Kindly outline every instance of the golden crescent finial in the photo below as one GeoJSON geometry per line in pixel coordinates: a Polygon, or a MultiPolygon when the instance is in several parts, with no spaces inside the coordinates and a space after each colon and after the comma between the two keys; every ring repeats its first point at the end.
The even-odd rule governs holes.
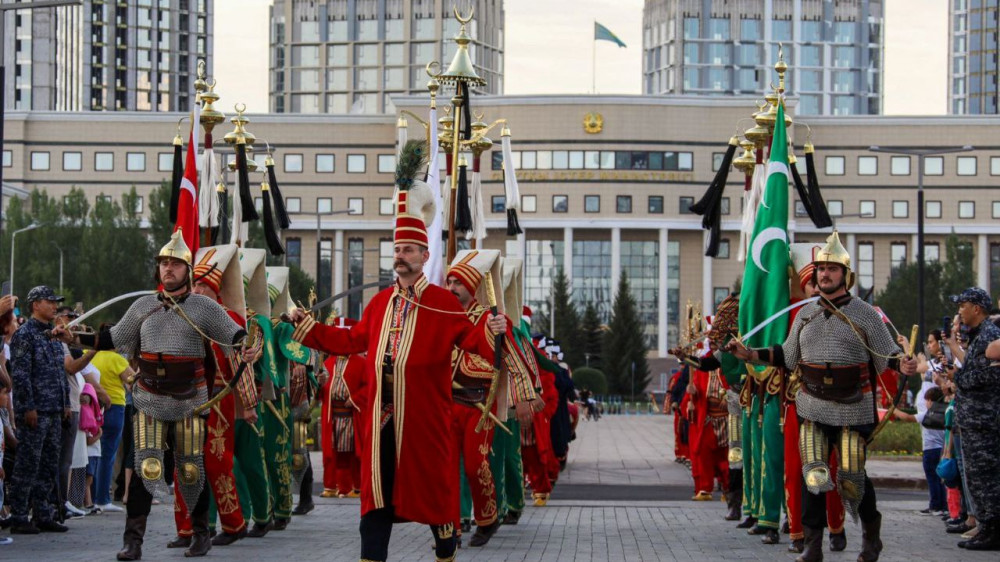
{"type": "Polygon", "coordinates": [[[470,6],[469,12],[468,16],[463,18],[459,11],[457,2],[453,9],[456,19],[463,25],[467,24],[473,19],[474,11],[474,6],[470,6]]]}
{"type": "Polygon", "coordinates": [[[197,74],[198,78],[205,78],[206,74],[207,65],[204,59],[198,61],[197,66],[197,74]]]}
{"type": "Polygon", "coordinates": [[[478,121],[482,121],[484,117],[485,113],[480,111],[476,111],[472,113],[478,121]]]}
{"type": "Polygon", "coordinates": [[[242,115],[246,110],[246,106],[245,103],[238,103],[234,104],[234,109],[237,113],[242,115]]]}
{"type": "Polygon", "coordinates": [[[213,78],[209,84],[208,84],[210,88],[212,88],[216,87],[217,83],[217,81],[213,76],[213,78]]]}
{"type": "Polygon", "coordinates": [[[439,73],[433,71],[432,68],[440,68],[441,64],[437,61],[429,61],[425,67],[425,71],[430,78],[437,78],[439,73]]]}
{"type": "Polygon", "coordinates": [[[783,61],[783,43],[779,42],[778,45],[778,57],[779,61],[783,61]]]}

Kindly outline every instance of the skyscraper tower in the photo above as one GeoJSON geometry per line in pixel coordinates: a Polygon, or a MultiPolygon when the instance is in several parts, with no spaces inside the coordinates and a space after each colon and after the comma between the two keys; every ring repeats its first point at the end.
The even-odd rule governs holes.
{"type": "Polygon", "coordinates": [[[776,62],[779,43],[792,69],[787,83],[790,94],[800,98],[796,113],[802,115],[817,114],[838,115],[881,113],[883,52],[883,0],[646,0],[643,17],[643,90],[644,94],[763,95],[768,89],[768,69],[776,62]]]}
{"type": "Polygon", "coordinates": [[[473,41],[469,48],[477,73],[487,80],[486,93],[503,93],[504,14],[501,0],[327,0],[275,0],[271,13],[269,98],[271,111],[301,113],[394,113],[390,96],[397,94],[426,94],[426,63],[437,61],[446,66],[455,53],[454,37],[460,27],[452,12],[457,5],[464,13],[470,4],[475,10],[475,17],[467,30],[473,41]]]}

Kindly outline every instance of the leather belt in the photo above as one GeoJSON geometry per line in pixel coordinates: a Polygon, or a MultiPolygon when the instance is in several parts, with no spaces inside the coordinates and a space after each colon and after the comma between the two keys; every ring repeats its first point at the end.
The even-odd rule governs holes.
{"type": "Polygon", "coordinates": [[[462,389],[453,389],[452,394],[454,402],[465,405],[473,406],[477,403],[484,403],[488,390],[481,388],[469,388],[467,387],[462,389]]]}
{"type": "Polygon", "coordinates": [[[844,365],[816,364],[800,363],[799,368],[803,387],[807,393],[817,398],[844,404],[852,404],[861,401],[866,393],[871,393],[870,375],[867,364],[844,365]]]}
{"type": "Polygon", "coordinates": [[[180,400],[193,398],[197,393],[197,389],[205,384],[204,377],[205,370],[203,359],[197,358],[164,356],[160,354],[153,354],[143,353],[137,360],[140,382],[149,391],[158,394],[166,395],[180,400]]]}

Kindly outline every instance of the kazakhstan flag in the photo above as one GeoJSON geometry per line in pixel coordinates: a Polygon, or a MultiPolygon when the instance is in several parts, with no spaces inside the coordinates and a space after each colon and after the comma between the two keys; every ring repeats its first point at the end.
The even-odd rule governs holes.
{"type": "Polygon", "coordinates": [[[594,40],[606,40],[615,43],[620,47],[626,47],[626,44],[617,37],[617,36],[604,26],[595,21],[594,40]]]}

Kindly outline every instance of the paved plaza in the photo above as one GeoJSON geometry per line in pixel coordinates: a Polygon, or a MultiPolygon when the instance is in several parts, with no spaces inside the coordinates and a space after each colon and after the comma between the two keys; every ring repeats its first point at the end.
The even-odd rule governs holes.
{"type": "MultiPolygon", "coordinates": [[[[690,502],[691,481],[686,468],[673,462],[669,416],[644,416],[606,416],[598,422],[580,422],[570,461],[547,508],[528,507],[518,526],[503,527],[484,549],[461,548],[458,560],[498,561],[740,560],[794,560],[787,551],[787,534],[779,546],[766,546],[725,520],[723,502],[690,502]]],[[[287,530],[213,549],[205,560],[271,561],[276,560],[358,560],[358,500],[316,498],[317,508],[307,516],[294,518],[287,530]]],[[[996,560],[996,553],[969,553],[956,548],[954,536],[946,535],[939,520],[916,513],[927,504],[926,491],[879,489],[883,518],[884,561],[955,559],[970,561],[996,560]]],[[[63,535],[16,536],[14,545],[0,546],[0,561],[85,561],[112,560],[120,546],[125,514],[104,514],[67,522],[71,530],[63,535]]],[[[144,548],[144,560],[184,560],[183,551],[164,548],[173,535],[173,510],[169,497],[151,515],[144,548]]],[[[390,549],[390,560],[433,560],[431,534],[426,527],[410,524],[395,526],[390,549]]],[[[873,475],[920,478],[920,462],[872,462],[873,475]]],[[[848,549],[840,553],[826,553],[830,562],[854,561],[860,548],[860,527],[847,523],[848,549]]]]}

